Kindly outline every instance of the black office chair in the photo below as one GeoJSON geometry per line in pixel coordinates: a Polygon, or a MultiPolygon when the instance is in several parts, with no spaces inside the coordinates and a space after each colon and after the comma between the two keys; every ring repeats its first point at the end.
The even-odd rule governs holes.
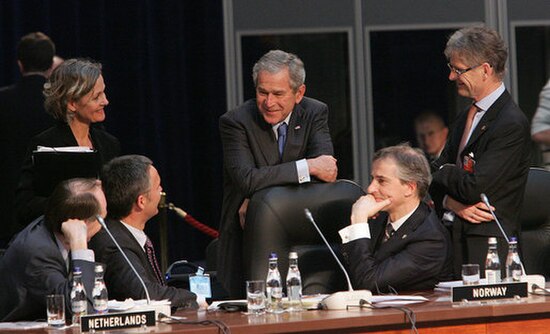
{"type": "Polygon", "coordinates": [[[520,248],[522,252],[525,269],[528,274],[543,274],[547,280],[550,279],[550,171],[540,168],[530,168],[522,206],[520,213],[521,232],[520,243],[520,248]]]}
{"type": "Polygon", "coordinates": [[[347,288],[346,281],[340,269],[313,226],[305,217],[304,208],[310,209],[319,227],[329,242],[338,250],[341,240],[337,232],[342,228],[349,225],[352,204],[365,193],[356,183],[346,180],[339,180],[333,183],[311,183],[294,186],[281,186],[264,189],[253,195],[248,206],[244,233],[243,246],[244,274],[246,279],[260,279],[265,280],[268,266],[268,257],[271,252],[276,252],[279,259],[279,269],[284,281],[288,268],[288,255],[290,251],[298,252],[300,269],[302,277],[303,294],[328,293],[347,288]]]}

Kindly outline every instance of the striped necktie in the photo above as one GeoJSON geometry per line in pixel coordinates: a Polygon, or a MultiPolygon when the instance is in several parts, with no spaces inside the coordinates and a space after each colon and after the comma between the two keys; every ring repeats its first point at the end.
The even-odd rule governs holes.
{"type": "Polygon", "coordinates": [[[279,156],[281,160],[282,158],[285,143],[286,141],[287,131],[288,125],[284,122],[280,124],[281,125],[277,128],[278,136],[278,146],[279,156]]]}
{"type": "Polygon", "coordinates": [[[392,237],[395,233],[395,231],[391,223],[388,222],[385,228],[384,235],[382,242],[384,243],[385,242],[392,237]]]}
{"type": "Polygon", "coordinates": [[[162,285],[166,285],[156,257],[153,245],[149,238],[147,238],[145,245],[145,249],[147,256],[149,262],[154,272],[158,282],[162,285]]]}

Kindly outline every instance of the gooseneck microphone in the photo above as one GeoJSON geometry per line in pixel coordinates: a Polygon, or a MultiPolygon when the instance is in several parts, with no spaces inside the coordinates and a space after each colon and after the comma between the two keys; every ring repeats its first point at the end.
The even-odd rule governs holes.
{"type": "Polygon", "coordinates": [[[348,306],[353,305],[361,305],[361,301],[370,301],[372,298],[372,293],[368,290],[356,290],[354,291],[348,274],[343,265],[334,252],[316,223],[309,209],[305,208],[304,211],[307,218],[313,225],[324,242],[332,255],[340,267],[346,278],[348,286],[348,291],[343,291],[334,293],[322,300],[322,304],[329,310],[344,309],[348,306]]]}
{"type": "Polygon", "coordinates": [[[485,193],[481,193],[480,196],[481,200],[487,207],[494,219],[501,232],[505,239],[508,244],[510,243],[509,239],[503,228],[494,212],[491,208],[491,206],[488,198],[485,193]]]}
{"type": "Polygon", "coordinates": [[[96,215],[96,217],[101,226],[103,227],[110,237],[118,249],[137,277],[143,287],[144,290],[146,295],[147,303],[147,304],[151,304],[151,302],[148,290],[144,282],[139,274],[120,246],[116,240],[107,227],[107,226],[104,220],[100,215],[96,215]]]}

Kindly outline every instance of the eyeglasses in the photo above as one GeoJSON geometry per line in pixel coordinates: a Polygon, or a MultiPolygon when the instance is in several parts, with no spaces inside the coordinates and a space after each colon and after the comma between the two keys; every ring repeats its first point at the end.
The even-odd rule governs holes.
{"type": "Polygon", "coordinates": [[[465,73],[482,65],[483,64],[479,64],[465,69],[459,69],[455,68],[452,64],[448,63],[447,64],[448,68],[458,76],[460,76],[465,73]]]}

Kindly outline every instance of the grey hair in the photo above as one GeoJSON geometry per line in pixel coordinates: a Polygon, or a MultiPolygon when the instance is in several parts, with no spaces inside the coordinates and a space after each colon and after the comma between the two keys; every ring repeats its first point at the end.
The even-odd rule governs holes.
{"type": "Polygon", "coordinates": [[[94,87],[97,80],[101,74],[101,64],[87,59],[70,59],[65,61],[55,69],[44,86],[44,92],[45,100],[44,105],[46,110],[56,119],[68,122],[73,114],[68,112],[68,103],[72,101],[77,101],[91,91],[94,87]]]}
{"type": "Polygon", "coordinates": [[[477,26],[466,27],[454,32],[450,37],[448,41],[444,53],[448,60],[453,56],[457,56],[469,66],[475,66],[486,62],[493,67],[498,77],[502,79],[505,73],[506,63],[508,55],[507,47],[502,39],[496,31],[482,25],[475,25],[477,26]]]}
{"type": "Polygon", "coordinates": [[[417,184],[417,194],[419,199],[423,199],[426,195],[432,179],[429,164],[424,154],[420,149],[411,147],[408,143],[405,143],[394,146],[383,148],[377,151],[374,156],[373,161],[384,159],[392,159],[398,167],[397,176],[402,183],[413,182],[417,184]]]}
{"type": "Polygon", "coordinates": [[[295,91],[304,84],[306,75],[304,65],[302,61],[297,55],[280,50],[271,50],[260,58],[253,68],[253,72],[252,74],[255,87],[257,87],[257,79],[260,71],[266,71],[273,74],[277,73],[286,68],[288,69],[290,78],[290,87],[295,91]]]}

